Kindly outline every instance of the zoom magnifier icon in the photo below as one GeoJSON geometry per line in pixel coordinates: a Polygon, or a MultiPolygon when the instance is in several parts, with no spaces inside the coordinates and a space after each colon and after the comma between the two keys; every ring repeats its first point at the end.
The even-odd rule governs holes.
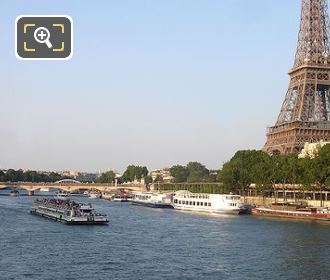
{"type": "Polygon", "coordinates": [[[43,27],[40,27],[36,29],[34,33],[34,39],[39,43],[45,43],[50,50],[53,47],[50,41],[50,32],[47,28],[43,27]]]}
{"type": "Polygon", "coordinates": [[[66,60],[71,58],[73,53],[73,28],[72,17],[65,15],[21,15],[16,18],[15,25],[16,29],[15,40],[15,47],[16,57],[21,60],[66,60]]]}

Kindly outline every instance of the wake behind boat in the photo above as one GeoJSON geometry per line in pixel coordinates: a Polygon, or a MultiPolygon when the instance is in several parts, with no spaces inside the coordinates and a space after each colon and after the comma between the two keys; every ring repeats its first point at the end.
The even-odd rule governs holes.
{"type": "Polygon", "coordinates": [[[102,214],[96,213],[94,209],[90,203],[86,204],[78,203],[74,201],[70,200],[50,199],[36,199],[33,203],[30,213],[58,221],[67,224],[77,225],[78,224],[82,225],[83,224],[93,225],[100,224],[107,224],[109,221],[106,215],[102,214]]]}

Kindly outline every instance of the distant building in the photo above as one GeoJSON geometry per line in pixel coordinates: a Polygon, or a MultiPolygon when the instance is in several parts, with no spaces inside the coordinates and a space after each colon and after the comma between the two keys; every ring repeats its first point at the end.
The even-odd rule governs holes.
{"type": "Polygon", "coordinates": [[[154,181],[157,177],[161,177],[163,182],[165,183],[169,183],[172,182],[173,178],[170,173],[170,169],[168,168],[164,168],[166,169],[157,169],[150,172],[150,175],[154,181]]]}
{"type": "Polygon", "coordinates": [[[83,182],[92,182],[96,181],[96,180],[99,176],[99,174],[97,173],[91,173],[83,172],[79,172],[77,177],[76,178],[78,181],[83,182]]]}
{"type": "Polygon", "coordinates": [[[80,172],[72,171],[64,171],[60,172],[60,175],[66,177],[68,177],[76,179],[78,177],[79,173],[80,172]]]}
{"type": "MultiPolygon", "coordinates": [[[[35,171],[39,174],[40,174],[48,176],[53,172],[49,171],[35,171]]],[[[24,172],[28,171],[29,170],[24,170],[24,172]]]]}
{"type": "Polygon", "coordinates": [[[330,142],[320,141],[322,142],[312,143],[305,143],[304,149],[302,151],[298,156],[300,158],[307,158],[307,157],[311,158],[315,158],[315,157],[319,151],[322,147],[328,144],[330,144],[330,142]]]}
{"type": "Polygon", "coordinates": [[[219,171],[220,170],[209,170],[209,176],[217,176],[219,171]]]}

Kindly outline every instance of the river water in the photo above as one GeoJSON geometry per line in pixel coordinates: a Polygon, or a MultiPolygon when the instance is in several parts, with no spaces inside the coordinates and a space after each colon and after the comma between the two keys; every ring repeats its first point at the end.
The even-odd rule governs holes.
{"type": "Polygon", "coordinates": [[[7,280],[31,279],[35,280],[90,279],[222,279],[230,280],[267,279],[330,279],[329,257],[330,247],[330,225],[311,222],[298,222],[255,218],[251,216],[226,216],[193,214],[167,209],[153,209],[106,201],[79,198],[78,200],[92,202],[98,211],[108,214],[111,221],[110,226],[70,226],[29,214],[29,209],[34,198],[25,196],[18,197],[0,196],[0,279],[7,280]]]}

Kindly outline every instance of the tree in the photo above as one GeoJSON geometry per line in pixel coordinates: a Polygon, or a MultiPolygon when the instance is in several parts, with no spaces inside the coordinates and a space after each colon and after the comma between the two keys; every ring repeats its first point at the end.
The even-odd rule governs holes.
{"type": "Polygon", "coordinates": [[[99,178],[97,178],[96,182],[101,183],[113,183],[115,180],[116,174],[112,171],[110,171],[112,170],[108,171],[104,173],[103,172],[99,178]]]}
{"type": "Polygon", "coordinates": [[[23,181],[23,171],[21,170],[17,170],[17,171],[13,169],[9,169],[6,173],[6,175],[7,181],[12,182],[16,182],[23,181]]]}
{"type": "Polygon", "coordinates": [[[188,181],[190,183],[202,182],[206,180],[209,175],[209,171],[205,166],[198,162],[189,162],[187,166],[188,174],[187,182],[188,181]]]}
{"type": "Polygon", "coordinates": [[[1,169],[0,171],[0,182],[6,182],[7,180],[6,175],[1,169]]]}
{"type": "Polygon", "coordinates": [[[135,180],[136,179],[141,180],[139,179],[143,178],[148,175],[148,171],[147,167],[143,166],[144,167],[140,166],[130,165],[126,168],[126,170],[122,176],[122,181],[125,182],[131,182],[135,180]]]}
{"type": "Polygon", "coordinates": [[[323,187],[325,187],[326,182],[330,180],[330,144],[329,144],[322,147],[315,158],[315,159],[312,160],[312,170],[315,180],[315,182],[323,187]]]}
{"type": "Polygon", "coordinates": [[[64,177],[59,174],[55,172],[47,173],[38,172],[29,170],[25,171],[21,170],[22,169],[18,170],[9,169],[5,174],[3,171],[0,171],[0,181],[5,182],[54,182],[63,179],[67,178],[68,177],[64,177]]]}
{"type": "MultiPolygon", "coordinates": [[[[264,153],[260,153],[259,155],[258,153],[258,160],[255,160],[254,164],[251,167],[251,171],[250,169],[251,175],[251,179],[252,183],[255,183],[258,190],[263,192],[263,194],[267,191],[274,187],[276,181],[277,175],[277,168],[275,160],[274,159],[276,158],[271,158],[268,154],[264,153]]],[[[253,155],[257,157],[257,154],[253,155]]]]}
{"type": "Polygon", "coordinates": [[[153,180],[151,176],[148,175],[144,177],[145,184],[149,185],[150,184],[154,181],[153,180]]]}
{"type": "Polygon", "coordinates": [[[175,165],[170,168],[170,173],[173,178],[174,183],[182,183],[187,182],[187,177],[188,179],[189,172],[187,168],[187,167],[179,165],[175,165]]]}
{"type": "Polygon", "coordinates": [[[154,178],[154,183],[162,183],[163,181],[163,176],[161,175],[157,175],[155,179],[154,178]]]}
{"type": "MultiPolygon", "coordinates": [[[[326,145],[320,149],[318,153],[314,159],[311,159],[310,166],[310,172],[312,179],[316,185],[316,186],[320,191],[322,193],[326,186],[326,184],[330,182],[330,145],[326,145]]],[[[321,198],[321,207],[322,205],[322,196],[321,198]]]]}
{"type": "Polygon", "coordinates": [[[269,155],[261,151],[251,150],[246,151],[238,151],[234,156],[229,162],[225,163],[222,169],[218,174],[218,180],[223,183],[227,189],[232,191],[236,191],[240,190],[243,194],[246,189],[250,187],[251,184],[257,181],[259,186],[264,186],[270,182],[265,180],[269,174],[265,173],[268,169],[271,164],[269,157],[269,155]],[[262,184],[263,180],[264,184],[262,184]]]}

